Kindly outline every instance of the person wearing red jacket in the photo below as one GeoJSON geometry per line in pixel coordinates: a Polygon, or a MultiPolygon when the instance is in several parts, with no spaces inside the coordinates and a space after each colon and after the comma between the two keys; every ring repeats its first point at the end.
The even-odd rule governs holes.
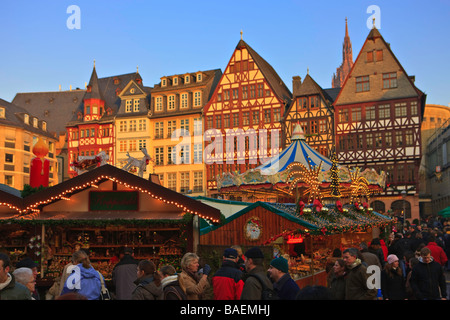
{"type": "Polygon", "coordinates": [[[217,271],[214,275],[212,279],[214,298],[216,300],[239,300],[243,289],[244,283],[242,279],[242,272],[239,268],[237,263],[239,259],[238,253],[235,249],[231,248],[227,248],[224,252],[223,257],[223,262],[221,267],[217,271]]]}
{"type": "Polygon", "coordinates": [[[448,258],[445,252],[442,247],[441,247],[435,242],[435,238],[434,234],[429,236],[429,241],[426,247],[430,249],[431,253],[432,258],[433,256],[434,261],[438,262],[441,266],[445,266],[448,260],[448,258]]]}

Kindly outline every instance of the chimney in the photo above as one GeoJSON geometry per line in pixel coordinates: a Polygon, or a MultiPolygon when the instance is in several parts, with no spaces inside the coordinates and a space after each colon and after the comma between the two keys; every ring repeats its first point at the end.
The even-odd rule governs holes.
{"type": "Polygon", "coordinates": [[[70,89],[68,90],[72,91],[72,85],[70,85],[70,89]]]}
{"type": "Polygon", "coordinates": [[[297,95],[300,90],[301,84],[301,77],[299,76],[293,76],[292,79],[292,87],[293,93],[292,91],[294,98],[297,95]]]}

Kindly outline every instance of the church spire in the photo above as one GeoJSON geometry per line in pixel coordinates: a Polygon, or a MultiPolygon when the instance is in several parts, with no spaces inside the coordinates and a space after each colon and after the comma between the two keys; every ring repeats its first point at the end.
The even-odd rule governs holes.
{"type": "Polygon", "coordinates": [[[332,79],[332,88],[338,88],[342,86],[353,65],[352,46],[348,31],[348,21],[345,17],[345,33],[343,45],[342,50],[342,63],[339,68],[336,69],[336,72],[332,79]]]}

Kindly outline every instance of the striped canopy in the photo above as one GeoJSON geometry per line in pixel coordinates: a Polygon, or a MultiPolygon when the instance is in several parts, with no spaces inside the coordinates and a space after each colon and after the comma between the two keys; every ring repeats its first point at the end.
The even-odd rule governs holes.
{"type": "Polygon", "coordinates": [[[262,175],[272,175],[284,171],[292,162],[297,162],[303,164],[309,169],[308,160],[312,168],[321,165],[321,171],[328,171],[332,165],[332,161],[321,154],[309,146],[306,142],[300,125],[297,124],[295,128],[291,139],[292,143],[279,154],[273,157],[265,163],[255,168],[255,170],[260,170],[262,175]]]}

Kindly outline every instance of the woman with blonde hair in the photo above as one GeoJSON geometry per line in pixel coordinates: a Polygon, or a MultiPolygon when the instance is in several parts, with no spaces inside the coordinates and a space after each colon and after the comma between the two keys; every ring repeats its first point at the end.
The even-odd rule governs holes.
{"type": "Polygon", "coordinates": [[[180,284],[185,290],[187,296],[187,300],[201,300],[202,296],[205,291],[209,286],[208,276],[211,270],[210,266],[206,264],[203,266],[201,275],[198,273],[199,269],[199,257],[194,253],[187,252],[182,258],[181,263],[182,271],[179,278],[180,284]]]}

